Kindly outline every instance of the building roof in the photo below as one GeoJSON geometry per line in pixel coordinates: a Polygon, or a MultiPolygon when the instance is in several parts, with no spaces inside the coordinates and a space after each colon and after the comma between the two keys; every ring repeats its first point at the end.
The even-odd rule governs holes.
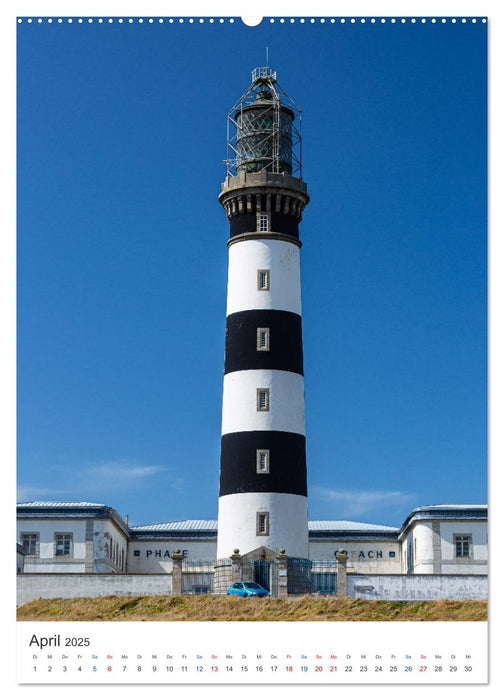
{"type": "Polygon", "coordinates": [[[487,520],[488,516],[488,506],[485,504],[433,504],[416,508],[412,510],[403,523],[399,532],[399,537],[402,536],[414,521],[423,520],[440,520],[444,519],[453,520],[487,520]]]}
{"type": "MultiPolygon", "coordinates": [[[[218,520],[179,520],[173,521],[130,527],[132,539],[141,539],[156,538],[160,539],[173,538],[215,539],[217,535],[218,520]]],[[[399,528],[349,521],[321,520],[308,522],[309,534],[310,538],[316,540],[353,538],[351,539],[374,538],[397,539],[399,528]]]]}
{"type": "Polygon", "coordinates": [[[60,507],[69,508],[81,508],[85,507],[108,508],[105,504],[81,501],[30,501],[16,504],[19,507],[38,507],[42,508],[46,507],[51,508],[56,508],[60,507]]]}
{"type": "Polygon", "coordinates": [[[343,520],[322,520],[318,521],[309,521],[308,526],[310,531],[342,531],[346,530],[357,531],[375,531],[398,532],[398,528],[389,526],[385,526],[359,522],[343,520]]]}
{"type": "Polygon", "coordinates": [[[184,539],[215,540],[217,536],[217,520],[178,520],[162,523],[155,523],[144,525],[130,527],[130,534],[133,539],[184,539]]]}
{"type": "Polygon", "coordinates": [[[487,504],[433,504],[431,505],[421,506],[414,509],[411,513],[428,509],[432,511],[441,510],[461,510],[459,509],[470,511],[472,510],[487,509],[487,504]]]}
{"type": "MultiPolygon", "coordinates": [[[[326,531],[341,530],[364,531],[384,531],[397,532],[398,528],[351,521],[335,520],[322,520],[318,521],[309,521],[308,526],[310,531],[326,531]]],[[[217,530],[217,520],[178,520],[164,523],[156,523],[138,526],[133,526],[129,529],[136,531],[159,530],[217,530]]]]}
{"type": "Polygon", "coordinates": [[[177,520],[163,523],[156,523],[138,526],[131,526],[131,531],[157,531],[161,530],[176,531],[184,531],[188,530],[193,531],[203,531],[213,530],[217,531],[217,520],[177,520]]]}
{"type": "Polygon", "coordinates": [[[322,520],[320,521],[309,521],[309,537],[310,541],[325,540],[337,540],[341,541],[350,540],[392,540],[397,541],[399,529],[394,527],[344,520],[322,520]]]}
{"type": "Polygon", "coordinates": [[[66,518],[77,517],[84,518],[88,517],[99,518],[106,518],[111,520],[122,530],[126,537],[130,535],[128,526],[114,509],[104,504],[82,501],[32,501],[17,504],[18,518],[30,518],[34,517],[45,518],[66,518]]]}
{"type": "MultiPolygon", "coordinates": [[[[308,520],[308,528],[311,530],[385,530],[397,532],[398,528],[385,525],[373,525],[369,523],[361,523],[350,520],[308,520]]],[[[217,520],[171,520],[166,523],[152,523],[149,525],[136,525],[131,527],[132,530],[217,530],[217,520]]]]}

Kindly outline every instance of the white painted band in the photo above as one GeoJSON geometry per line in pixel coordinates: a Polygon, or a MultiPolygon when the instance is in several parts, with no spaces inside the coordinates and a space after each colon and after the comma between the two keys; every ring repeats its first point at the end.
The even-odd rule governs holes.
{"type": "Polygon", "coordinates": [[[290,311],[301,315],[300,266],[299,248],[294,244],[287,242],[267,239],[242,241],[230,247],[229,252],[227,315],[241,311],[256,309],[272,309],[290,311]],[[261,291],[257,290],[257,272],[260,269],[270,270],[270,291],[261,291]]]}
{"type": "Polygon", "coordinates": [[[305,435],[304,386],[304,377],[296,373],[277,370],[247,370],[229,373],[224,376],[222,427],[222,434],[246,431],[263,430],[274,430],[290,432],[305,435]],[[257,389],[269,389],[269,410],[264,411],[257,410],[257,389]]]}
{"type": "Polygon", "coordinates": [[[237,547],[242,555],[261,547],[267,547],[277,552],[282,548],[286,549],[286,554],[291,557],[308,558],[308,531],[307,500],[305,496],[277,493],[244,493],[219,497],[217,558],[228,558],[237,547]],[[257,512],[269,513],[269,535],[256,535],[257,512]]]}

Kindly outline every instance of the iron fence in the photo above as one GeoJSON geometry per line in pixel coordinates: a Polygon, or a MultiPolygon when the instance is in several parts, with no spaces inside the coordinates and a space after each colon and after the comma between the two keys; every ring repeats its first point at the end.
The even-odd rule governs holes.
{"type": "Polygon", "coordinates": [[[333,560],[329,560],[325,561],[312,561],[311,576],[311,593],[318,593],[328,595],[334,595],[337,591],[337,563],[333,560]]]}
{"type": "Polygon", "coordinates": [[[206,560],[183,560],[182,565],[182,594],[195,594],[212,593],[214,590],[214,568],[215,562],[206,560]]]}
{"type": "MultiPolygon", "coordinates": [[[[271,597],[278,597],[279,577],[279,568],[277,560],[242,559],[241,564],[233,563],[231,559],[219,560],[182,560],[182,594],[196,594],[211,593],[225,595],[234,580],[238,578],[244,581],[254,581],[269,591],[271,597]]],[[[337,563],[333,560],[315,560],[289,558],[287,566],[287,594],[292,595],[300,595],[312,593],[327,595],[335,595],[337,591],[337,563]]]]}
{"type": "Polygon", "coordinates": [[[312,561],[307,559],[289,558],[287,567],[288,575],[288,579],[287,588],[288,594],[303,594],[311,592],[311,577],[312,561]]]}

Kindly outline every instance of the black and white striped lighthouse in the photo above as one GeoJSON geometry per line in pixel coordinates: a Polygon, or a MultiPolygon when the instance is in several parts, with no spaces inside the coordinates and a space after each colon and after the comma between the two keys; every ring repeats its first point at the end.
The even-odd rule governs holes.
{"type": "Polygon", "coordinates": [[[301,171],[300,110],[278,84],[274,69],[261,67],[252,71],[252,84],[228,114],[228,143],[227,174],[219,199],[226,211],[230,227],[226,334],[222,427],[217,558],[229,557],[236,547],[244,555],[260,549],[276,552],[283,547],[290,557],[308,558],[307,484],[300,276],[300,256],[299,223],[309,198],[301,171]]]}

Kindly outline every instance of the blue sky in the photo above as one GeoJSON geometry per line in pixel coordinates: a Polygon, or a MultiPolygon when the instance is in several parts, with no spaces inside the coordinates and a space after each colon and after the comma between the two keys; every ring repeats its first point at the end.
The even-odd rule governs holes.
{"type": "Polygon", "coordinates": [[[251,28],[233,24],[18,24],[18,487],[21,500],[89,500],[108,503],[134,523],[217,516],[217,506],[227,264],[227,223],[217,197],[224,175],[226,112],[249,85],[251,68],[264,63],[265,46],[282,85],[303,110],[303,172],[311,197],[301,227],[309,518],[352,519],[398,526],[413,507],[430,503],[486,502],[486,25],[481,23],[269,25],[251,28]]]}

